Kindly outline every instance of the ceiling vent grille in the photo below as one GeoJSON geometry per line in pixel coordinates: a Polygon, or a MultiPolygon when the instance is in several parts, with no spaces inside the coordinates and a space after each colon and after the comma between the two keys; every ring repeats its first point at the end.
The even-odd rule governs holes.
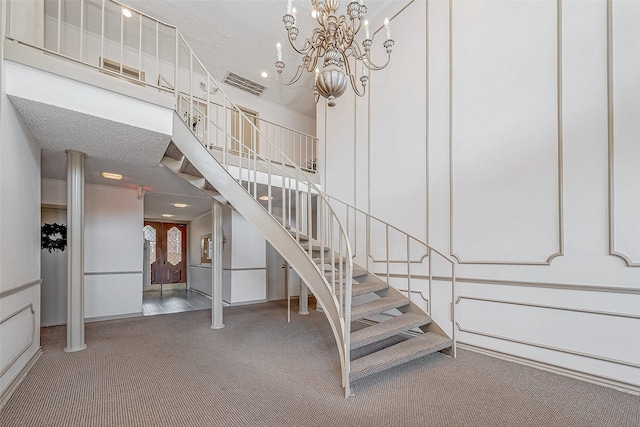
{"type": "Polygon", "coordinates": [[[232,72],[228,72],[228,73],[222,82],[248,92],[252,94],[257,96],[261,96],[267,88],[255,82],[251,81],[232,72]]]}

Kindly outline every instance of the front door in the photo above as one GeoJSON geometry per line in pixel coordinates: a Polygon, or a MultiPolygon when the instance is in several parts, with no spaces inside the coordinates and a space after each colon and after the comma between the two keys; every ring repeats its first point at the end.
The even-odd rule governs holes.
{"type": "Polygon", "coordinates": [[[144,235],[150,246],[149,255],[151,278],[151,284],[186,283],[187,278],[186,263],[186,225],[182,224],[172,223],[150,222],[144,221],[144,235]]]}

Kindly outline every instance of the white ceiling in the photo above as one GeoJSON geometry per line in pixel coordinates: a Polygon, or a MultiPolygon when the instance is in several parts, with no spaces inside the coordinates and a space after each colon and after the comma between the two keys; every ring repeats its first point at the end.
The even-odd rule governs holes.
{"type": "MultiPolygon", "coordinates": [[[[274,64],[276,60],[276,43],[280,42],[283,47],[283,60],[286,65],[283,79],[288,80],[294,75],[301,58],[288,43],[287,36],[282,19],[287,7],[287,0],[163,0],[124,0],[123,3],[143,13],[177,27],[179,31],[216,81],[221,82],[229,71],[268,87],[261,97],[315,118],[315,106],[312,91],[314,75],[308,72],[294,85],[286,86],[279,82],[274,64]],[[265,79],[259,75],[264,70],[270,75],[265,79]]],[[[372,32],[381,27],[385,16],[391,17],[407,4],[410,0],[365,0],[368,9],[367,18],[371,25],[372,32]]],[[[297,10],[297,26],[300,31],[298,42],[299,46],[317,24],[311,16],[311,0],[295,0],[294,5],[297,10]]],[[[346,6],[350,1],[342,0],[340,5],[339,13],[346,13],[346,6]]]]}

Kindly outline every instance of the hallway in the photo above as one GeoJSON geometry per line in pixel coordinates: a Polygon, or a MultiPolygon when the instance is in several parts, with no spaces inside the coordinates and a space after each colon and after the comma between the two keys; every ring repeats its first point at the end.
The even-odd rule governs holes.
{"type": "Polygon", "coordinates": [[[151,290],[143,292],[143,316],[149,316],[207,309],[211,309],[211,298],[202,293],[188,289],[181,288],[179,289],[167,289],[162,292],[158,290],[151,290]]]}

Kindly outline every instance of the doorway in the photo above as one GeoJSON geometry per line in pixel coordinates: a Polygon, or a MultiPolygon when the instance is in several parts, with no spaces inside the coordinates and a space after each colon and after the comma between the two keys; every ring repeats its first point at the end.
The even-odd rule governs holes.
{"type": "Polygon", "coordinates": [[[231,152],[239,155],[243,157],[252,157],[251,152],[256,153],[258,151],[256,130],[258,123],[258,113],[254,111],[243,108],[239,108],[246,117],[246,119],[240,115],[238,111],[234,110],[232,111],[231,120],[231,131],[232,137],[231,148],[231,152]]]}
{"type": "Polygon", "coordinates": [[[148,265],[151,285],[159,285],[161,293],[164,285],[177,284],[184,284],[186,290],[187,274],[187,260],[186,251],[187,245],[186,238],[186,224],[155,222],[145,221],[143,230],[145,242],[148,246],[148,265]]]}

